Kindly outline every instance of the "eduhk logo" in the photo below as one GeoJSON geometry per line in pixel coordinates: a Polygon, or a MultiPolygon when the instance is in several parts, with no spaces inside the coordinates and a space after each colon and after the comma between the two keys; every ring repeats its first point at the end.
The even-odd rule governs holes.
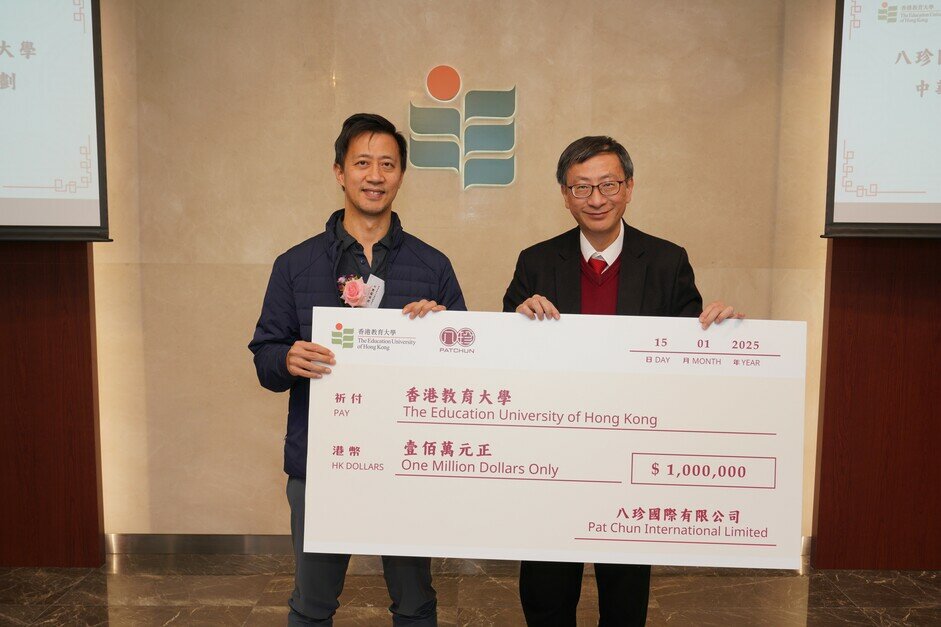
{"type": "Polygon", "coordinates": [[[431,102],[443,104],[452,103],[456,106],[418,106],[410,102],[409,113],[410,148],[409,163],[416,168],[453,170],[460,175],[463,188],[478,186],[509,186],[515,179],[515,146],[516,86],[506,90],[463,90],[462,79],[456,69],[447,65],[439,65],[428,72],[425,82],[426,92],[431,102]]]}
{"type": "Polygon", "coordinates": [[[878,11],[877,20],[889,23],[896,23],[898,19],[898,5],[890,5],[886,2],[882,2],[878,11]]]}
{"type": "MultiPolygon", "coordinates": [[[[895,23],[918,24],[934,24],[941,19],[941,7],[933,3],[891,4],[883,1],[879,6],[877,14],[877,20],[890,24],[895,23]]],[[[857,13],[859,9],[856,0],[853,3],[852,13],[857,13]]]]}
{"type": "Polygon", "coordinates": [[[341,323],[336,323],[335,329],[332,333],[331,344],[340,346],[342,348],[352,348],[355,340],[355,329],[351,328],[344,328],[341,323]]]}
{"type": "Polygon", "coordinates": [[[476,334],[471,328],[462,328],[458,330],[451,327],[447,327],[442,330],[439,335],[439,339],[442,345],[438,352],[461,353],[475,353],[474,349],[470,348],[474,343],[476,339],[476,334]]]}

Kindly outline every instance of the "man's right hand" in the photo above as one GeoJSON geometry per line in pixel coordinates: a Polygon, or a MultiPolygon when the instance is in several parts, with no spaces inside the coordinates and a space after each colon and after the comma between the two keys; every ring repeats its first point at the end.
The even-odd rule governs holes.
{"type": "Polygon", "coordinates": [[[318,379],[331,372],[330,368],[324,364],[335,365],[334,353],[325,347],[315,343],[298,340],[292,346],[286,356],[286,363],[288,371],[291,375],[313,379],[318,379]]]}
{"type": "Polygon", "coordinates": [[[523,314],[532,320],[539,319],[539,320],[550,319],[559,320],[560,314],[557,308],[545,297],[536,294],[521,303],[516,309],[516,312],[523,314]]]}

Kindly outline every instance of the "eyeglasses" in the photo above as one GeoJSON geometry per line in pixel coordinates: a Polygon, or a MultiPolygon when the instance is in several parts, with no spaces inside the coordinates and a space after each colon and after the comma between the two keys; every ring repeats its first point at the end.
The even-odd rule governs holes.
{"type": "Polygon", "coordinates": [[[596,187],[602,195],[608,197],[616,195],[619,192],[621,185],[626,181],[623,180],[619,181],[606,181],[596,185],[580,184],[566,186],[570,191],[573,197],[580,199],[589,198],[592,194],[596,187]]]}

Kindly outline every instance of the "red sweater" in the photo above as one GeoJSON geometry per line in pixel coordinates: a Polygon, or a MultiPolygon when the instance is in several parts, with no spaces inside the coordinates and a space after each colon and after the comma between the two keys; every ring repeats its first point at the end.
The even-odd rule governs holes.
{"type": "Polygon", "coordinates": [[[599,276],[580,255],[581,269],[581,314],[589,314],[612,315],[616,313],[618,282],[621,260],[620,254],[617,259],[599,276]]]}

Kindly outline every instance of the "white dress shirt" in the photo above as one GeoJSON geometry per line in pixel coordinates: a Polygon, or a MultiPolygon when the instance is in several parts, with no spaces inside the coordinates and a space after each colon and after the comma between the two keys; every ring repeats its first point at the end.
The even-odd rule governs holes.
{"type": "Polygon", "coordinates": [[[615,240],[603,251],[596,251],[589,242],[583,231],[579,233],[581,253],[586,262],[592,258],[603,259],[607,264],[602,273],[608,270],[622,252],[624,236],[623,223],[619,221],[619,233],[615,240]]]}

